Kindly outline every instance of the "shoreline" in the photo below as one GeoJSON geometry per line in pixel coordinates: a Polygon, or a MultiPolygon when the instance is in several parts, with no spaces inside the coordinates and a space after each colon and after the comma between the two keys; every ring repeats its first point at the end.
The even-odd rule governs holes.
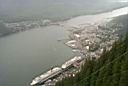
{"type": "Polygon", "coordinates": [[[95,15],[88,15],[76,17],[69,20],[63,23],[63,25],[70,34],[69,37],[69,41],[68,41],[65,43],[64,44],[72,49],[72,52],[79,52],[87,57],[92,57],[90,58],[96,57],[94,58],[99,58],[102,53],[104,50],[105,47],[108,50],[110,50],[112,45],[115,41],[119,39],[118,33],[115,32],[117,32],[121,29],[122,25],[119,25],[115,23],[111,24],[109,24],[113,19],[122,15],[124,15],[128,14],[128,7],[124,7],[126,8],[122,8],[115,10],[114,10],[111,12],[103,13],[95,15]],[[111,27],[114,27],[112,26],[117,27],[116,29],[111,27]],[[106,29],[106,31],[103,30],[106,29]],[[105,42],[102,41],[106,40],[105,41],[105,42]],[[121,28],[118,28],[119,27],[121,28]]]}
{"type": "MultiPolygon", "coordinates": [[[[85,58],[95,59],[99,59],[103,52],[105,50],[109,51],[112,47],[113,43],[119,39],[118,33],[115,33],[122,29],[123,25],[113,22],[111,21],[115,18],[119,17],[119,16],[128,14],[128,12],[125,12],[121,14],[118,14],[106,17],[106,16],[97,21],[94,21],[92,25],[92,21],[91,24],[90,24],[83,22],[82,23],[82,24],[78,22],[79,23],[75,26],[72,26],[72,24],[67,25],[68,28],[72,28],[72,31],[70,31],[68,32],[70,32],[72,36],[69,37],[72,37],[68,39],[71,39],[64,44],[66,45],[72,49],[72,52],[78,52],[85,56],[84,59],[85,60],[87,59],[85,58]],[[73,30],[77,30],[75,31],[73,31],[73,30]],[[112,24],[109,23],[111,22],[112,24]]],[[[67,77],[74,76],[75,76],[75,75],[78,71],[80,71],[79,67],[78,69],[79,70],[74,73],[72,69],[71,74],[71,75],[66,76],[67,77]]],[[[54,82],[54,80],[50,82],[47,83],[55,83],[57,82],[54,82]]],[[[113,10],[115,11],[111,11],[114,12],[118,12],[118,10],[113,10]]],[[[78,17],[77,16],[76,21],[77,19],[79,20],[79,17],[78,17]]],[[[63,74],[63,77],[66,77],[65,76],[63,74]]],[[[128,9],[128,7],[125,8],[128,9]]],[[[84,18],[86,17],[84,16],[83,16],[84,18]]],[[[68,23],[70,21],[69,19],[68,23]]],[[[61,79],[60,80],[64,79],[63,78],[61,79]]],[[[73,20],[72,18],[71,21],[73,20]]],[[[61,77],[60,75],[59,77],[61,77]]],[[[84,64],[84,61],[83,62],[84,64]]]]}
{"type": "MultiPolygon", "coordinates": [[[[103,52],[103,48],[100,47],[100,49],[98,49],[99,52],[98,52],[99,56],[97,55],[97,50],[94,50],[94,51],[84,52],[82,51],[83,48],[81,50],[80,47],[78,47],[77,42],[79,42],[78,44],[82,42],[79,42],[81,37],[82,37],[79,35],[78,34],[75,34],[75,35],[73,34],[75,36],[75,38],[70,40],[71,40],[66,42],[65,45],[69,45],[69,47],[73,49],[72,51],[74,50],[75,52],[78,50],[84,56],[86,57],[83,57],[83,61],[82,62],[81,61],[79,67],[77,67],[77,64],[74,66],[73,68],[68,68],[68,70],[64,71],[62,74],[57,75],[58,76],[52,79],[49,79],[44,83],[44,86],[46,84],[47,85],[47,84],[53,84],[53,86],[55,86],[56,82],[61,81],[63,78],[65,78],[65,77],[71,77],[71,76],[75,76],[80,71],[81,65],[83,65],[85,60],[86,60],[85,58],[88,58],[89,57],[90,59],[97,59],[100,58],[101,55],[102,55],[103,52]],[[79,48],[75,48],[75,49],[73,48],[75,46],[79,48]],[[70,44],[74,46],[70,46],[70,44]],[[75,49],[78,49],[75,51],[75,49]],[[76,67],[75,69],[74,67],[76,67]],[[90,52],[92,52],[90,53],[90,52]],[[75,71],[74,71],[75,70],[75,71]]],[[[112,46],[113,43],[115,42],[115,39],[118,40],[118,36],[115,35],[115,37],[112,38],[113,39],[107,40],[107,42],[110,42],[111,43],[111,45],[109,45],[109,48],[108,45],[104,45],[104,47],[107,47],[107,50],[110,50],[112,46]],[[112,41],[112,42],[109,41],[112,41]],[[116,38],[117,37],[117,38],[116,38]],[[114,41],[113,40],[114,40],[114,41]]],[[[109,28],[109,27],[112,27],[108,25],[108,26],[107,25],[103,26],[102,25],[98,27],[99,29],[98,30],[102,29],[101,30],[105,28],[109,28]],[[109,26],[109,27],[108,26],[109,26]]],[[[88,42],[93,44],[90,39],[86,40],[88,42]]],[[[90,46],[89,46],[89,43],[88,46],[86,46],[86,49],[89,50],[90,46]]],[[[107,29],[107,31],[111,31],[111,29],[113,29],[113,28],[110,29],[107,29]]],[[[111,21],[107,22],[107,23],[105,22],[107,24],[111,21]]],[[[93,26],[93,25],[90,25],[89,27],[93,26]]],[[[94,29],[98,29],[94,27],[94,29]]],[[[81,46],[81,47],[84,47],[84,46],[81,46]]],[[[82,56],[80,55],[81,58],[82,56]]],[[[93,33],[95,33],[94,31],[93,33]]],[[[119,30],[119,29],[116,29],[119,30]]],[[[115,24],[113,23],[115,25],[115,24]]],[[[108,36],[106,35],[106,36],[108,36]]],[[[101,43],[102,44],[102,42],[101,43]]],[[[104,24],[103,24],[104,25],[104,24]]],[[[113,25],[112,25],[113,26],[113,25]]],[[[115,28],[114,28],[115,29],[115,28]]],[[[105,32],[106,33],[106,32],[105,32]]],[[[112,33],[111,33],[112,34],[112,33]]],[[[114,33],[115,34],[115,33],[114,33]]],[[[91,34],[92,35],[92,34],[91,34]]],[[[111,38],[111,37],[110,37],[111,38]]],[[[100,44],[100,43],[99,43],[100,44]]],[[[105,43],[104,43],[105,44],[105,43]]],[[[77,56],[76,56],[77,57],[77,56]]]]}
{"type": "MultiPolygon", "coordinates": [[[[43,28],[41,27],[45,27],[53,25],[61,26],[65,27],[66,26],[65,23],[66,22],[70,23],[76,21],[77,18],[79,21],[80,18],[84,19],[87,18],[87,19],[92,16],[102,15],[102,14],[110,13],[114,11],[126,8],[128,9],[128,7],[127,6],[123,6],[122,8],[122,5],[119,9],[119,7],[113,10],[114,9],[103,12],[92,14],[83,15],[75,16],[71,18],[65,19],[63,21],[59,21],[53,22],[52,20],[46,19],[42,21],[43,20],[39,21],[22,21],[23,22],[18,23],[4,23],[7,27],[8,29],[8,26],[6,25],[10,24],[9,28],[10,30],[11,28],[12,30],[8,33],[0,35],[0,37],[2,37],[6,36],[20,32],[26,31],[27,30],[34,29],[39,27],[43,28]],[[11,24],[15,24],[16,25],[12,26],[11,25],[11,24]],[[42,24],[38,24],[41,23],[42,22],[42,24]],[[34,23],[35,25],[36,26],[33,25],[34,23]],[[28,22],[32,22],[30,23],[28,22]],[[21,25],[19,24],[21,23],[21,25]],[[10,26],[12,27],[10,28],[10,27],[10,26]],[[32,27],[31,25],[32,24],[32,27]]],[[[77,27],[75,25],[71,27],[77,27]]],[[[80,20],[79,22],[83,21],[84,20],[80,20]]],[[[109,15],[111,14],[107,14],[109,15]]]]}

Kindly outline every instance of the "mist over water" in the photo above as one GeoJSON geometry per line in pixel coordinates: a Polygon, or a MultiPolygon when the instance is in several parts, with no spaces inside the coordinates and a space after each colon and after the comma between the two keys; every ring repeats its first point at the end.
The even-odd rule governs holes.
{"type": "MultiPolygon", "coordinates": [[[[69,59],[74,55],[69,47],[65,46],[62,42],[58,42],[57,40],[68,38],[68,34],[67,31],[65,31],[63,27],[57,26],[46,26],[48,27],[38,28],[18,33],[4,37],[0,38],[0,86],[30,86],[30,83],[33,78],[38,75],[45,72],[46,71],[50,68],[57,65],[58,66],[69,59]]],[[[42,19],[58,20],[70,18],[74,16],[75,16],[100,12],[112,9],[118,7],[126,5],[126,4],[111,2],[111,0],[0,0],[0,21],[2,20],[6,20],[10,19],[11,21],[14,19],[21,18],[21,19],[25,17],[26,20],[29,16],[29,18],[42,19]]]]}
{"type": "Polygon", "coordinates": [[[45,19],[56,20],[60,20],[70,18],[74,16],[82,15],[87,14],[95,13],[97,12],[101,12],[105,10],[107,10],[118,7],[118,6],[122,6],[127,3],[113,3],[112,0],[0,0],[0,15],[5,16],[6,16],[5,19],[7,18],[12,19],[18,18],[22,18],[26,17],[31,19],[32,18],[41,19],[39,18],[45,19]]]}

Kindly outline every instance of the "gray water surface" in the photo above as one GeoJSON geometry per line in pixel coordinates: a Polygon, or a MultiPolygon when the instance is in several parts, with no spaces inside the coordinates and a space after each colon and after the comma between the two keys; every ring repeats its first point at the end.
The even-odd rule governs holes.
{"type": "MultiPolygon", "coordinates": [[[[59,40],[68,38],[68,33],[63,27],[57,26],[47,26],[47,27],[29,30],[11,35],[4,37],[0,38],[0,86],[30,86],[30,83],[32,79],[33,78],[40,74],[45,72],[52,67],[56,65],[60,65],[64,62],[69,59],[74,55],[69,47],[65,46],[62,42],[56,41],[59,40]]],[[[80,17],[67,21],[67,22],[69,26],[82,24],[88,21],[86,16],[82,16],[84,17],[80,17]]],[[[114,17],[128,13],[127,12],[127,6],[126,8],[117,10],[110,13],[111,16],[114,17]]],[[[102,16],[103,19],[105,15],[109,13],[104,14],[102,16]]],[[[95,15],[97,18],[97,15],[96,15],[95,14],[93,19],[95,19],[95,15]]],[[[102,15],[98,16],[98,18],[101,18],[101,16],[102,15]]]]}
{"type": "Polygon", "coordinates": [[[65,30],[58,26],[50,26],[46,27],[37,29],[30,30],[23,32],[0,38],[0,86],[30,86],[30,84],[31,80],[40,74],[48,70],[52,67],[56,65],[60,65],[67,60],[73,56],[71,49],[66,46],[61,42],[60,42],[56,40],[67,38],[68,34],[65,30]]]}

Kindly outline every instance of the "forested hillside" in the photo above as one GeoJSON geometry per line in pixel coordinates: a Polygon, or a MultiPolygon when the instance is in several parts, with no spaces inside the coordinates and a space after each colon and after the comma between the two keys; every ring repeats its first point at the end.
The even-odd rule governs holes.
{"type": "MultiPolygon", "coordinates": [[[[82,67],[80,72],[74,77],[66,78],[56,84],[56,86],[128,86],[128,32],[126,36],[123,35],[118,41],[114,43],[112,49],[109,51],[104,51],[100,58],[99,59],[95,59],[91,60],[88,58],[87,58],[85,63],[82,67]]],[[[111,22],[110,23],[114,22],[118,24],[122,24],[123,26],[121,30],[120,29],[119,34],[126,34],[126,33],[128,30],[128,15],[124,15],[116,18],[111,22]]]]}
{"type": "Polygon", "coordinates": [[[74,77],[66,78],[56,84],[56,86],[128,86],[128,35],[124,38],[126,39],[121,39],[113,44],[113,46],[111,50],[109,51],[104,51],[104,52],[100,58],[101,59],[95,59],[91,60],[88,58],[87,58],[85,63],[83,67],[82,68],[81,72],[80,72],[74,77]]]}
{"type": "MultiPolygon", "coordinates": [[[[123,37],[125,35],[121,36],[121,39],[114,43],[112,49],[109,51],[104,51],[104,52],[100,58],[100,59],[96,60],[98,59],[89,60],[91,59],[87,58],[85,63],[81,69],[81,71],[74,77],[66,78],[56,84],[56,86],[128,86],[128,53],[128,33],[127,36],[123,37]]],[[[118,24],[122,24],[123,25],[122,29],[119,32],[119,34],[126,34],[126,33],[128,30],[128,15],[124,15],[116,18],[111,22],[110,23],[114,22],[118,24]]]]}

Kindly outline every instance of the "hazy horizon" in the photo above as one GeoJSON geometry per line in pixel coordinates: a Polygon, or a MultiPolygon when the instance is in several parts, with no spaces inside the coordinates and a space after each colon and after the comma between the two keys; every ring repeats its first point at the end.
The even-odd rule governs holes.
{"type": "MultiPolygon", "coordinates": [[[[49,18],[56,17],[61,18],[66,16],[66,17],[68,16],[69,17],[82,14],[98,12],[109,9],[116,7],[125,5],[127,3],[122,2],[122,3],[120,2],[119,4],[119,0],[116,2],[114,1],[116,0],[0,0],[0,16],[4,16],[17,17],[39,17],[41,16],[45,18],[49,18]]],[[[121,1],[123,0],[120,0],[121,1]]]]}

